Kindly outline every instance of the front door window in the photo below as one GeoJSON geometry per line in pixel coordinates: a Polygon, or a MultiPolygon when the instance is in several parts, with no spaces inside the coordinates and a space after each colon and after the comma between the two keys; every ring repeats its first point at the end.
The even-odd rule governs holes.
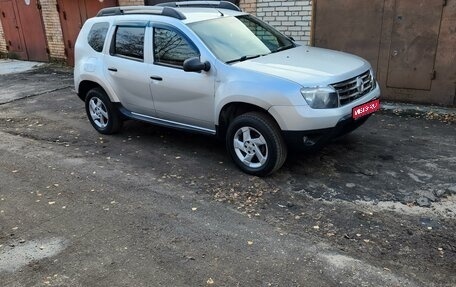
{"type": "Polygon", "coordinates": [[[158,28],[154,28],[154,63],[159,64],[178,67],[182,68],[185,60],[189,58],[195,57],[199,57],[199,54],[196,48],[192,45],[179,33],[173,30],[164,28],[160,28],[156,27],[158,28]]]}

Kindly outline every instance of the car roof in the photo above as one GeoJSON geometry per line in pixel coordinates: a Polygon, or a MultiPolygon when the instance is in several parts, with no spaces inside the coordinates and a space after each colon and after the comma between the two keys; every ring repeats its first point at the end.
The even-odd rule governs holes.
{"type": "Polygon", "coordinates": [[[226,9],[210,8],[175,8],[180,12],[185,15],[186,19],[182,21],[185,23],[190,23],[207,20],[219,18],[226,16],[233,16],[246,15],[247,13],[231,10],[226,9]]]}
{"type": "Polygon", "coordinates": [[[124,19],[129,19],[133,18],[140,19],[145,19],[151,16],[157,16],[168,17],[180,20],[185,24],[230,16],[248,15],[249,14],[237,10],[214,7],[187,7],[151,6],[122,6],[118,7],[104,8],[97,15],[97,17],[120,17],[124,19]]]}

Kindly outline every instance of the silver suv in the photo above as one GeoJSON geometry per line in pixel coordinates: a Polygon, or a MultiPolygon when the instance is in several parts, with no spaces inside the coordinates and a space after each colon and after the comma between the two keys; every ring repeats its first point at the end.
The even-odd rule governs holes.
{"type": "Polygon", "coordinates": [[[300,45],[262,21],[242,11],[232,3],[223,1],[168,2],[159,6],[140,6],[105,8],[97,16],[86,21],[76,42],[74,78],[76,91],[85,104],[88,117],[94,128],[103,135],[118,132],[124,119],[135,119],[163,126],[222,137],[233,160],[240,169],[249,174],[264,176],[276,171],[283,165],[290,147],[310,149],[321,145],[333,138],[353,130],[363,124],[370,115],[379,109],[380,92],[369,63],[359,57],[339,52],[300,45]]]}

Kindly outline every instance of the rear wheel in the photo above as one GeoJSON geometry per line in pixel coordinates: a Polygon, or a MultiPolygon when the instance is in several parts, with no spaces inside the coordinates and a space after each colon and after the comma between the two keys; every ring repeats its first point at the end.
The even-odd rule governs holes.
{"type": "Polygon", "coordinates": [[[99,133],[106,134],[112,134],[116,133],[120,130],[122,123],[121,119],[116,108],[104,91],[100,88],[95,88],[90,90],[87,94],[85,101],[86,111],[88,118],[92,125],[99,133]]]}
{"type": "Polygon", "coordinates": [[[230,124],[227,131],[226,140],[226,144],[229,152],[233,160],[241,170],[249,174],[260,176],[265,176],[270,174],[279,169],[283,164],[287,155],[287,148],[282,136],[279,128],[275,122],[267,115],[257,112],[250,112],[236,117],[230,124]]]}

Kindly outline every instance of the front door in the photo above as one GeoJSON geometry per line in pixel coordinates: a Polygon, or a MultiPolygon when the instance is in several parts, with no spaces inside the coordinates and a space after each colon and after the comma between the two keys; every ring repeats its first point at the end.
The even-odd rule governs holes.
{"type": "Polygon", "coordinates": [[[154,63],[151,71],[151,90],[157,115],[160,118],[211,130],[214,131],[214,88],[215,80],[212,73],[202,72],[185,72],[183,69],[183,61],[189,58],[200,56],[199,52],[195,45],[179,31],[169,26],[155,26],[153,30],[153,45],[154,63]]]}

